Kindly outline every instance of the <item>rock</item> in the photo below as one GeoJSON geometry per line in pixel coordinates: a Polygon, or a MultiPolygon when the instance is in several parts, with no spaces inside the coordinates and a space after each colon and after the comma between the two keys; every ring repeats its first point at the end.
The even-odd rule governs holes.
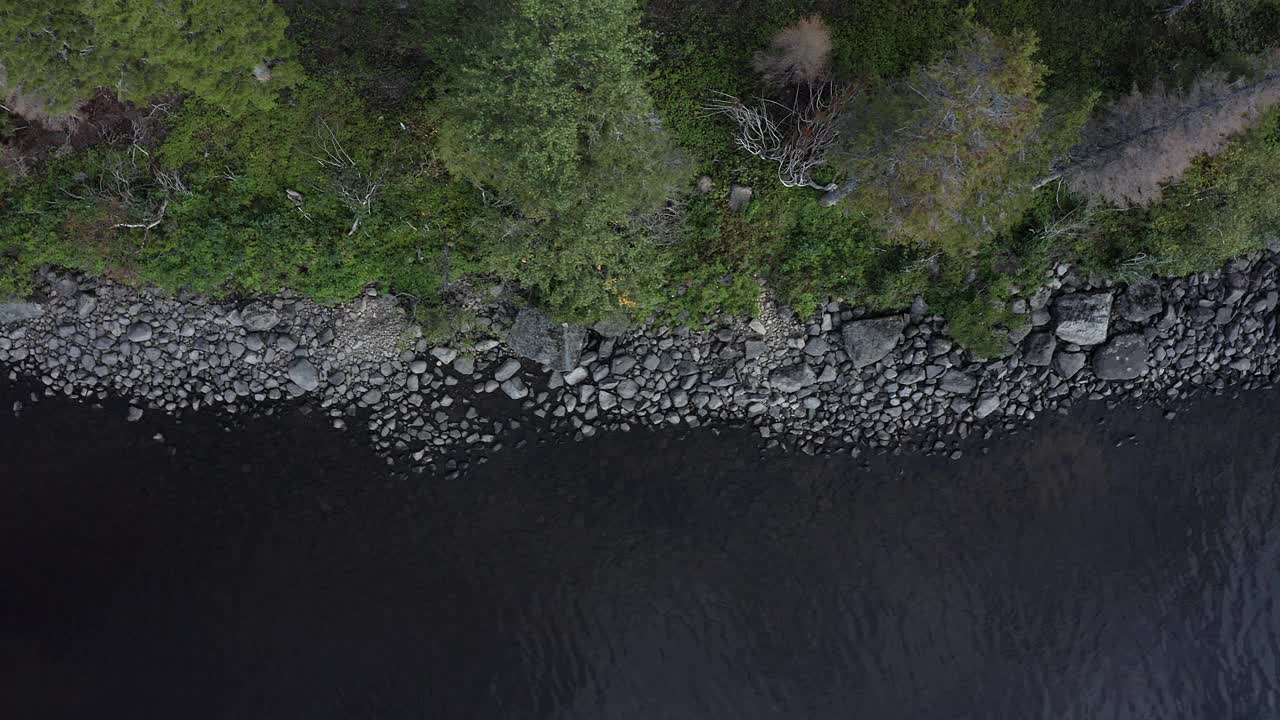
{"type": "Polygon", "coordinates": [[[505,339],[512,350],[521,356],[563,372],[568,372],[576,366],[581,356],[587,330],[578,326],[554,323],[542,313],[531,308],[522,308],[518,314],[515,322],[507,332],[505,339]]]}
{"type": "Polygon", "coordinates": [[[98,305],[96,297],[89,294],[82,294],[77,297],[76,312],[81,319],[87,318],[96,310],[98,305]]]}
{"type": "Polygon", "coordinates": [[[945,392],[963,395],[967,395],[977,388],[977,381],[972,375],[956,369],[952,369],[947,372],[939,382],[938,387],[945,392]]]}
{"type": "Polygon", "coordinates": [[[127,336],[130,341],[136,343],[147,342],[153,337],[153,329],[150,324],[143,322],[137,322],[130,325],[127,330],[127,336]]]}
{"type": "Polygon", "coordinates": [[[610,374],[617,376],[621,376],[627,374],[636,366],[637,362],[635,358],[629,355],[623,355],[613,358],[610,364],[610,374]]]}
{"type": "Polygon", "coordinates": [[[841,329],[845,351],[855,368],[862,368],[880,361],[894,349],[900,340],[907,321],[907,315],[890,316],[852,321],[844,324],[841,329]]]}
{"type": "Polygon", "coordinates": [[[1077,293],[1061,296],[1054,303],[1054,313],[1057,319],[1055,330],[1057,337],[1065,342],[1083,346],[1096,345],[1106,341],[1113,298],[1110,292],[1101,293],[1077,293]]]}
{"type": "Polygon", "coordinates": [[[769,375],[769,382],[773,388],[785,393],[792,393],[816,383],[816,375],[811,367],[803,363],[798,363],[793,365],[775,369],[769,375]]]}
{"type": "Polygon", "coordinates": [[[597,396],[597,402],[601,410],[609,410],[614,408],[618,403],[617,397],[611,393],[606,391],[600,391],[597,396]]]}
{"type": "Polygon", "coordinates": [[[767,348],[765,341],[753,340],[747,340],[744,344],[744,354],[747,359],[754,359],[763,354],[767,348]]]}
{"type": "Polygon", "coordinates": [[[423,374],[428,370],[429,366],[427,361],[419,359],[411,362],[409,366],[410,371],[415,374],[423,374]]]}
{"type": "Polygon", "coordinates": [[[317,370],[311,362],[305,359],[299,359],[291,363],[288,369],[288,376],[290,380],[304,391],[311,391],[316,389],[319,384],[319,375],[317,370]]]}
{"type": "Polygon", "coordinates": [[[617,315],[602,319],[593,324],[591,329],[600,335],[606,338],[615,338],[621,336],[631,329],[632,325],[630,320],[625,315],[617,315]]]}
{"type": "Polygon", "coordinates": [[[1001,398],[997,395],[990,393],[986,393],[980,396],[974,408],[974,414],[981,419],[987,417],[996,411],[1001,406],[1001,398]]]}
{"type": "Polygon", "coordinates": [[[435,347],[431,349],[430,354],[439,360],[440,363],[445,364],[449,364],[458,356],[458,352],[453,349],[445,347],[435,347]]]}
{"type": "Polygon", "coordinates": [[[734,184],[731,187],[728,199],[728,205],[731,212],[738,212],[744,209],[750,202],[753,196],[753,190],[751,187],[734,184]]]}
{"type": "Polygon", "coordinates": [[[475,362],[473,357],[468,355],[464,355],[458,357],[453,360],[452,365],[454,371],[462,375],[473,375],[475,368],[475,362]]]}
{"type": "Polygon", "coordinates": [[[1064,379],[1069,379],[1078,373],[1083,367],[1086,361],[1085,354],[1078,352],[1057,352],[1054,358],[1054,367],[1058,375],[1064,379]]]}
{"type": "Polygon", "coordinates": [[[1023,361],[1029,365],[1040,367],[1048,367],[1052,362],[1057,342],[1056,336],[1048,332],[1035,332],[1027,338],[1023,354],[1023,361]]]}
{"type": "Polygon", "coordinates": [[[821,336],[816,336],[809,339],[803,347],[803,352],[810,357],[821,357],[831,350],[830,344],[821,336]]]}
{"type": "Polygon", "coordinates": [[[361,397],[361,402],[370,406],[377,404],[382,400],[382,392],[376,388],[366,391],[361,397]]]}
{"type": "Polygon", "coordinates": [[[631,399],[638,395],[640,389],[638,383],[630,379],[625,379],[619,382],[615,390],[616,394],[623,399],[631,399]]]}
{"type": "Polygon", "coordinates": [[[713,188],[713,183],[712,178],[706,175],[703,175],[698,178],[696,189],[699,194],[705,195],[711,192],[713,188]]]}
{"type": "Polygon", "coordinates": [[[528,389],[521,379],[517,377],[513,377],[505,381],[501,382],[500,387],[505,394],[510,398],[514,400],[518,400],[526,397],[529,393],[528,389]]]}
{"type": "Polygon", "coordinates": [[[563,379],[565,383],[570,386],[575,386],[586,380],[590,377],[590,373],[585,367],[579,366],[564,375],[563,379]]]}
{"type": "Polygon", "coordinates": [[[1116,336],[1095,351],[1093,357],[1093,367],[1095,375],[1100,379],[1110,381],[1133,380],[1146,372],[1149,350],[1145,336],[1140,333],[1130,333],[1116,336]]]}
{"type": "Polygon", "coordinates": [[[0,325],[36,319],[43,315],[43,306],[37,303],[15,302],[0,302],[0,325]]]}
{"type": "Polygon", "coordinates": [[[1125,292],[1120,295],[1118,303],[1118,311],[1121,317],[1130,322],[1141,323],[1158,314],[1163,310],[1163,305],[1160,286],[1153,282],[1143,282],[1130,285],[1125,292]]]}
{"type": "Polygon", "coordinates": [[[263,332],[271,330],[281,322],[281,318],[278,312],[270,306],[261,302],[252,302],[240,311],[241,322],[248,330],[256,332],[263,332]]]}
{"type": "Polygon", "coordinates": [[[494,380],[501,383],[513,377],[521,368],[520,361],[513,359],[508,359],[494,372],[494,380]]]}
{"type": "Polygon", "coordinates": [[[128,422],[137,422],[143,417],[144,411],[136,406],[130,406],[127,411],[126,418],[128,422]]]}

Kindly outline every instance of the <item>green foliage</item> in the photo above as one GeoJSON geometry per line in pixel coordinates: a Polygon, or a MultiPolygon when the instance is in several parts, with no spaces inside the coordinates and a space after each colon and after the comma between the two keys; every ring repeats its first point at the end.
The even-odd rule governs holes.
{"type": "Polygon", "coordinates": [[[140,101],[157,94],[176,92],[195,94],[232,115],[272,106],[277,92],[295,83],[297,73],[289,63],[293,50],[285,38],[286,17],[270,0],[235,2],[220,0],[53,0],[37,3],[6,3],[0,14],[0,63],[8,70],[7,84],[39,92],[48,98],[55,109],[66,109],[92,95],[98,87],[113,88],[124,99],[140,101]],[[271,66],[269,83],[255,78],[255,68],[271,66]]]}
{"type": "Polygon", "coordinates": [[[1232,257],[1261,248],[1267,237],[1280,238],[1280,108],[1268,112],[1257,126],[1240,137],[1215,156],[1199,158],[1179,182],[1166,187],[1161,201],[1149,207],[1123,211],[1105,210],[1096,213],[1092,232],[1075,243],[1075,251],[1093,268],[1110,273],[1141,272],[1176,275],[1213,269],[1232,257]]]}
{"type": "Polygon", "coordinates": [[[562,211],[605,184],[623,211],[654,207],[671,190],[673,160],[642,84],[639,67],[646,57],[635,0],[517,0],[487,19],[492,25],[442,81],[442,95],[438,109],[438,154],[456,176],[482,182],[515,199],[526,214],[546,214],[562,211]]]}
{"type": "Polygon", "coordinates": [[[908,79],[890,84],[858,105],[846,121],[847,137],[838,163],[861,184],[847,203],[886,226],[891,236],[952,252],[971,249],[1017,223],[1028,202],[1036,174],[1047,171],[1048,153],[1034,151],[1045,110],[1039,99],[1045,68],[1031,59],[1037,46],[1033,37],[1023,34],[1004,39],[969,25],[956,48],[943,61],[915,71],[908,79]]]}

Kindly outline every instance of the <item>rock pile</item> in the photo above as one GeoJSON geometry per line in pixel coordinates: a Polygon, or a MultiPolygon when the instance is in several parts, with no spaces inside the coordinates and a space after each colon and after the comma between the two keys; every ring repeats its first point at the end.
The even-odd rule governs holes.
{"type": "Polygon", "coordinates": [[[977,360],[946,336],[944,322],[918,303],[909,314],[874,316],[833,302],[806,323],[769,304],[759,319],[700,329],[652,327],[616,336],[552,322],[533,309],[521,309],[498,333],[504,344],[489,340],[462,347],[431,347],[391,299],[372,294],[341,308],[321,307],[289,294],[228,304],[188,295],[173,297],[50,272],[40,278],[40,303],[0,303],[0,361],[39,376],[50,392],[85,398],[125,395],[141,406],[172,412],[210,407],[239,413],[289,398],[308,398],[331,415],[336,428],[360,418],[379,449],[456,469],[455,451],[500,445],[504,432],[530,422],[582,438],[643,424],[694,427],[710,423],[751,424],[764,440],[809,452],[897,446],[908,439],[944,451],[975,431],[989,434],[1081,400],[1125,397],[1167,404],[1194,391],[1274,382],[1277,371],[1276,313],[1280,259],[1260,254],[1237,260],[1220,272],[1120,288],[1090,286],[1060,266],[1033,295],[1013,301],[1025,324],[1011,333],[1004,357],[977,360]]]}

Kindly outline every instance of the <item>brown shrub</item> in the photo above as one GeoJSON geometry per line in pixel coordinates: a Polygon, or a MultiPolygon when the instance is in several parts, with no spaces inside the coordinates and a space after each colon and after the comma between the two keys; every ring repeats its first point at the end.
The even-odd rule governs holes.
{"type": "Polygon", "coordinates": [[[830,56],[832,45],[830,28],[819,16],[811,16],[785,28],[775,35],[768,49],[756,53],[752,64],[768,84],[778,88],[793,84],[806,84],[825,79],[829,70],[830,56]]]}

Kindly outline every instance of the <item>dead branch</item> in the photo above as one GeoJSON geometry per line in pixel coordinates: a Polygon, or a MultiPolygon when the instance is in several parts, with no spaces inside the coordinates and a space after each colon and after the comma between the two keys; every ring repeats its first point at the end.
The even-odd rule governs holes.
{"type": "Polygon", "coordinates": [[[113,225],[112,228],[141,229],[148,231],[156,227],[163,221],[168,202],[167,198],[162,203],[155,217],[151,221],[140,223],[121,223],[113,225]]]}

